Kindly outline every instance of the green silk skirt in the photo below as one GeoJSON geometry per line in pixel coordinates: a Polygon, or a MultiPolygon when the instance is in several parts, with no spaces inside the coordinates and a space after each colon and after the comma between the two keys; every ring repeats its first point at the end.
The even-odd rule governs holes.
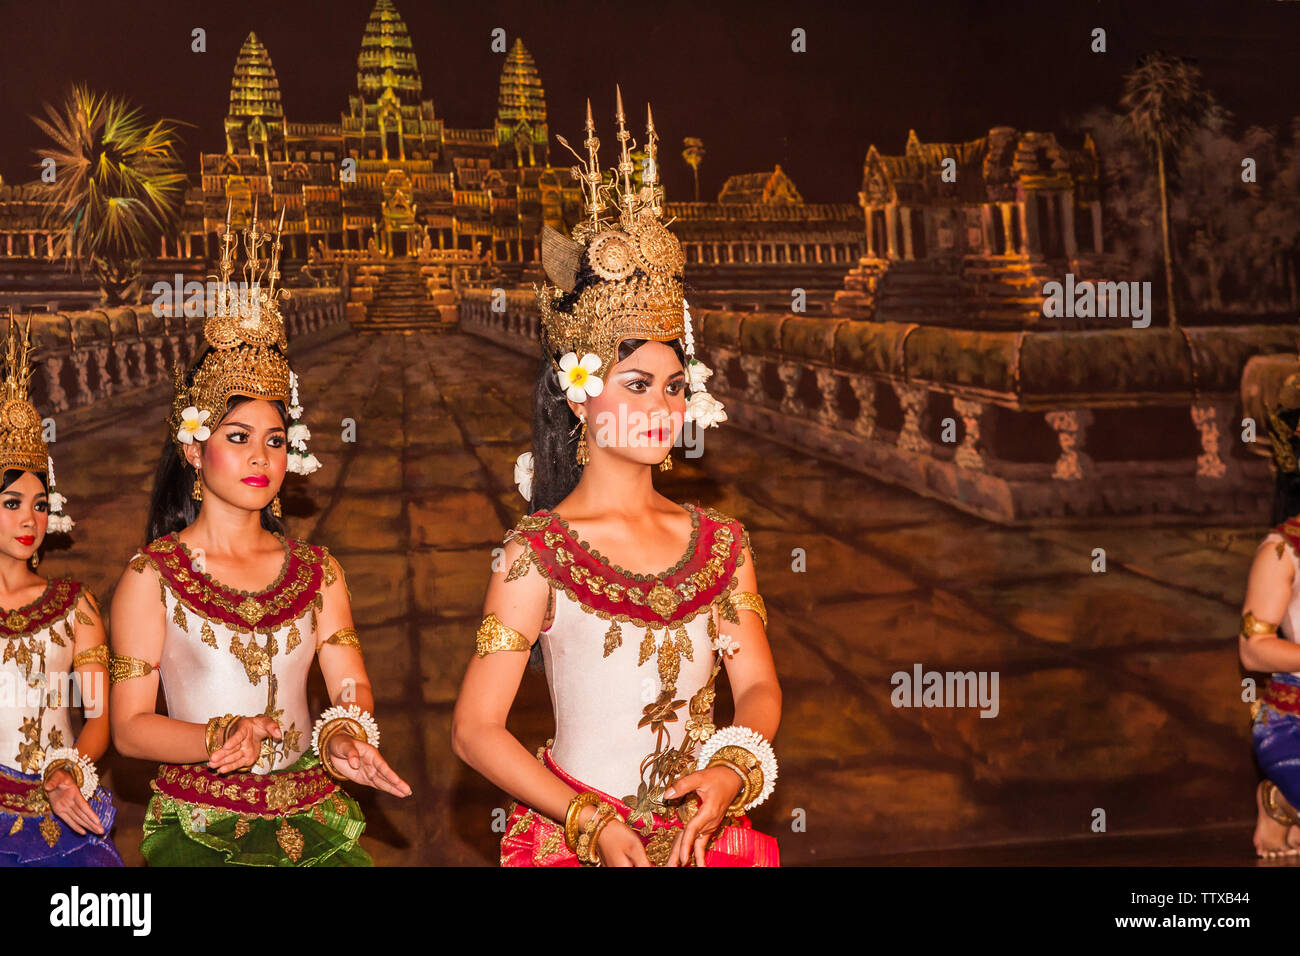
{"type": "MultiPolygon", "coordinates": [[[[308,805],[271,814],[257,814],[225,809],[197,796],[192,801],[159,791],[157,780],[151,783],[153,792],[146,809],[141,852],[149,866],[373,866],[373,859],[358,843],[366,824],[357,802],[340,787],[308,805]]],[[[271,790],[284,781],[301,779],[304,772],[319,767],[319,757],[309,749],[291,766],[265,775],[259,786],[269,783],[271,790]]],[[[219,778],[201,765],[181,767],[186,782],[192,777],[214,780],[249,780],[253,775],[231,774],[219,778]]],[[[159,780],[163,771],[174,765],[162,765],[159,780]]]]}

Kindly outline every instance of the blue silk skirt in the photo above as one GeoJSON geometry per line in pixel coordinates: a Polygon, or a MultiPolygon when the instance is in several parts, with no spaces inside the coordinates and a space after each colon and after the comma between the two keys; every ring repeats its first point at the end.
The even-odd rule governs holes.
{"type": "Polygon", "coordinates": [[[115,821],[115,809],[110,792],[101,785],[88,802],[103,826],[104,836],[89,832],[80,836],[51,811],[45,798],[40,775],[25,773],[0,764],[0,866],[92,867],[123,866],[123,862],[109,835],[115,821]]]}

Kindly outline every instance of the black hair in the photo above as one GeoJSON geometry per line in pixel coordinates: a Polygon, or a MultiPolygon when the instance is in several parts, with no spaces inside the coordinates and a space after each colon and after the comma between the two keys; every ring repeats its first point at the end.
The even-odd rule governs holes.
{"type": "MultiPolygon", "coordinates": [[[[1278,468],[1275,483],[1271,526],[1275,527],[1288,519],[1300,513],[1300,472],[1283,472],[1278,468]]],[[[1279,417],[1288,427],[1288,431],[1293,431],[1300,420],[1300,409],[1287,409],[1279,412],[1279,417]]],[[[1296,439],[1292,438],[1290,442],[1293,454],[1299,452],[1296,439]]]]}
{"type": "MultiPolygon", "coordinates": [[[[171,533],[182,531],[197,519],[201,503],[193,499],[192,492],[198,472],[178,452],[170,434],[165,439],[156,469],[146,527],[147,543],[171,533]]],[[[263,529],[285,535],[286,530],[282,520],[273,514],[270,503],[261,510],[260,518],[263,529]]],[[[237,407],[253,399],[243,396],[233,396],[228,400],[222,420],[237,407]]],[[[288,413],[285,403],[277,400],[270,403],[278,412],[284,427],[288,429],[288,413]]],[[[185,385],[192,384],[194,370],[202,360],[201,356],[186,376],[185,385]]]]}
{"type": "Polygon", "coordinates": [[[0,477],[0,491],[6,489],[23,475],[29,473],[33,474],[40,480],[43,490],[48,492],[48,477],[45,473],[31,472],[21,469],[12,468],[6,469],[0,477]]]}

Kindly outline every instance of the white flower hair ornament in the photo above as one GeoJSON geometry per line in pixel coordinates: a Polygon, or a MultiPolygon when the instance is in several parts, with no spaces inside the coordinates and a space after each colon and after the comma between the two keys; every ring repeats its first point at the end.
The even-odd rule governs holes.
{"type": "Polygon", "coordinates": [[[210,428],[205,423],[210,416],[210,411],[205,410],[200,412],[196,406],[188,406],[181,412],[181,423],[177,431],[177,440],[185,444],[191,444],[196,441],[205,441],[209,438],[211,433],[210,428]]]}
{"type": "Polygon", "coordinates": [[[290,371],[290,385],[291,391],[289,407],[290,422],[287,434],[288,443],[290,447],[287,464],[288,471],[297,474],[310,475],[321,467],[319,460],[308,451],[307,442],[310,438],[310,431],[302,421],[303,409],[299,402],[297,374],[290,371]]]}
{"type": "Polygon", "coordinates": [[[47,531],[55,533],[69,533],[74,526],[74,520],[68,515],[63,513],[63,507],[67,501],[66,497],[56,490],[55,477],[52,458],[47,455],[47,472],[48,486],[47,503],[49,510],[49,515],[47,523],[47,531]]]}
{"type": "Polygon", "coordinates": [[[533,452],[522,453],[516,460],[514,471],[514,478],[519,492],[525,500],[531,502],[532,495],[533,465],[533,452]]]}
{"type": "Polygon", "coordinates": [[[685,372],[689,395],[687,407],[684,416],[685,421],[694,421],[699,428],[713,427],[728,420],[723,403],[708,393],[705,384],[714,371],[696,358],[691,315],[688,304],[683,299],[684,315],[684,346],[687,362],[685,372]]]}
{"type": "Polygon", "coordinates": [[[601,366],[601,359],[593,353],[586,353],[579,359],[575,352],[571,351],[560,357],[557,379],[568,400],[578,403],[584,403],[588,397],[595,397],[600,395],[603,389],[603,380],[594,374],[601,366]]]}

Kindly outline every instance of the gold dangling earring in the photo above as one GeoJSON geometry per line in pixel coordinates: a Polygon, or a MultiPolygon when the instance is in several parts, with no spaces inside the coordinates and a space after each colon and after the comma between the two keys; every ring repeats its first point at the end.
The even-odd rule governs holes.
{"type": "Polygon", "coordinates": [[[668,456],[659,464],[659,470],[662,472],[670,471],[672,468],[672,464],[671,451],[668,456]]]}
{"type": "Polygon", "coordinates": [[[585,466],[589,461],[588,451],[586,442],[587,426],[585,415],[581,420],[582,424],[582,428],[576,452],[576,461],[579,466],[585,466]]]}
{"type": "Polygon", "coordinates": [[[195,481],[191,493],[192,500],[198,501],[202,501],[202,487],[200,477],[196,474],[195,481]]]}
{"type": "Polygon", "coordinates": [[[37,568],[40,561],[39,554],[35,553],[29,558],[30,566],[34,572],[37,568]]]}
{"type": "Polygon", "coordinates": [[[277,493],[271,504],[271,513],[277,518],[282,517],[282,512],[280,500],[277,493]]]}

